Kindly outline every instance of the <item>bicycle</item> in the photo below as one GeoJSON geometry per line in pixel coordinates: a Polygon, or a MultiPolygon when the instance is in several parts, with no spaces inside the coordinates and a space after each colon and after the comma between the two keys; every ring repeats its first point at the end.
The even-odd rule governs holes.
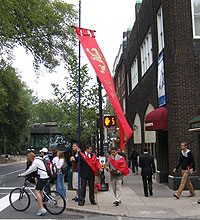
{"type": "MultiPolygon", "coordinates": [[[[32,194],[36,200],[37,202],[37,199],[34,193],[31,188],[34,186],[34,185],[29,182],[25,176],[25,180],[24,183],[22,187],[18,187],[14,189],[10,192],[9,199],[10,204],[16,211],[20,211],[22,212],[28,209],[30,205],[30,201],[31,201],[29,193],[26,191],[29,190],[30,194],[32,194]]],[[[50,214],[54,215],[58,215],[62,213],[65,210],[66,206],[66,202],[62,195],[59,193],[53,190],[51,190],[48,192],[47,192],[44,190],[45,186],[42,191],[43,197],[43,203],[44,207],[50,214]]]]}

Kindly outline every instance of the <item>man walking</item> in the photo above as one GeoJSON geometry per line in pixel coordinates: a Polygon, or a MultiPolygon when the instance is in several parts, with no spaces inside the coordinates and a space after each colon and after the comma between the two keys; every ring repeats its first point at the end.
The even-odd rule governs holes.
{"type": "Polygon", "coordinates": [[[195,172],[195,165],[194,158],[192,152],[188,149],[188,145],[186,142],[182,142],[181,145],[181,151],[178,165],[173,169],[173,172],[177,172],[176,171],[180,166],[181,168],[181,173],[182,177],[180,185],[176,194],[173,194],[174,197],[178,199],[179,199],[180,196],[182,192],[186,185],[190,192],[190,195],[187,197],[191,197],[195,196],[195,191],[189,177],[189,175],[195,172]]]}
{"type": "Polygon", "coordinates": [[[108,160],[109,166],[110,176],[112,184],[113,192],[115,196],[116,201],[113,204],[116,206],[118,206],[121,201],[121,186],[123,178],[123,176],[125,176],[129,174],[129,170],[125,160],[124,157],[118,154],[118,149],[114,147],[112,148],[111,149],[111,155],[108,160]]]}
{"type": "Polygon", "coordinates": [[[153,195],[152,178],[153,173],[155,173],[156,172],[154,160],[153,156],[149,154],[148,150],[149,149],[145,148],[143,150],[143,155],[139,157],[139,165],[141,168],[141,172],[143,183],[144,193],[145,197],[148,197],[148,190],[151,197],[153,195]]]}
{"type": "Polygon", "coordinates": [[[80,160],[80,174],[81,180],[80,199],[80,206],[84,206],[86,193],[86,186],[88,181],[89,189],[89,198],[92,205],[97,205],[96,201],[95,203],[94,191],[95,175],[97,174],[98,170],[101,170],[101,166],[98,159],[97,159],[96,155],[92,153],[92,147],[88,146],[87,146],[85,151],[84,153],[80,152],[81,157],[80,160]]]}
{"type": "Polygon", "coordinates": [[[138,161],[139,153],[135,150],[134,149],[131,153],[129,158],[131,162],[132,166],[132,171],[134,174],[138,174],[138,161]]]}

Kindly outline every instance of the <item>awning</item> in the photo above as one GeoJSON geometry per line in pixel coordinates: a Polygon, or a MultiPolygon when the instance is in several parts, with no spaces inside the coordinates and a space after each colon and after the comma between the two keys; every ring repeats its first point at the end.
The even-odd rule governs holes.
{"type": "Polygon", "coordinates": [[[169,129],[168,128],[168,113],[166,108],[165,107],[161,107],[154,110],[148,114],[147,115],[145,118],[145,130],[148,131],[165,130],[169,129]]]}
{"type": "Polygon", "coordinates": [[[189,121],[189,131],[200,131],[200,116],[197,116],[193,118],[189,121]]]}

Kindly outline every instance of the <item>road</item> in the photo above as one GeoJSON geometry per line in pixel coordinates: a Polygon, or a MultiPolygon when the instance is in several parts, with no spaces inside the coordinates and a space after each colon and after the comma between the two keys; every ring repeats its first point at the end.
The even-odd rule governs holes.
{"type": "MultiPolygon", "coordinates": [[[[37,203],[33,197],[31,199],[31,204],[27,211],[22,212],[18,212],[16,211],[10,206],[8,197],[11,190],[14,188],[22,186],[23,184],[24,179],[22,178],[17,178],[18,174],[25,170],[25,164],[16,164],[0,165],[0,219],[37,219],[36,212],[38,211],[37,204],[37,203]]],[[[138,220],[142,220],[146,218],[130,218],[117,216],[113,216],[88,214],[85,213],[68,211],[66,210],[65,212],[60,215],[56,216],[49,214],[44,215],[46,216],[42,216],[38,217],[38,219],[75,219],[96,220],[127,220],[131,219],[138,220]]]]}

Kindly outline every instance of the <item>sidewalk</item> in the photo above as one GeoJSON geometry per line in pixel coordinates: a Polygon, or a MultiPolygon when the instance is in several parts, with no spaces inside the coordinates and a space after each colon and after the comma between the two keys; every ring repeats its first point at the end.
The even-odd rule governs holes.
{"type": "Polygon", "coordinates": [[[20,157],[16,156],[14,156],[10,158],[6,161],[6,159],[2,157],[0,157],[0,166],[5,166],[18,163],[25,163],[26,161],[26,157],[24,156],[18,156],[20,157]]]}
{"type": "MultiPolygon", "coordinates": [[[[95,195],[98,205],[95,206],[90,204],[88,197],[88,190],[86,196],[86,201],[85,206],[78,206],[78,204],[72,200],[76,192],[68,190],[67,193],[67,209],[70,210],[85,212],[90,213],[97,213],[101,214],[123,216],[136,217],[151,218],[155,219],[172,218],[189,218],[191,217],[200,219],[200,205],[196,203],[199,198],[199,193],[200,192],[196,191],[196,196],[190,198],[186,196],[189,195],[189,191],[184,191],[182,195],[179,200],[173,197],[174,191],[168,188],[168,186],[154,182],[153,186],[154,188],[154,195],[151,197],[145,197],[143,193],[143,188],[141,176],[137,175],[130,174],[124,178],[124,183],[122,186],[122,203],[117,207],[114,206],[113,203],[115,201],[113,193],[112,194],[111,184],[109,184],[110,189],[106,192],[99,192],[95,195]]],[[[106,182],[110,181],[106,174],[106,182]]]]}

